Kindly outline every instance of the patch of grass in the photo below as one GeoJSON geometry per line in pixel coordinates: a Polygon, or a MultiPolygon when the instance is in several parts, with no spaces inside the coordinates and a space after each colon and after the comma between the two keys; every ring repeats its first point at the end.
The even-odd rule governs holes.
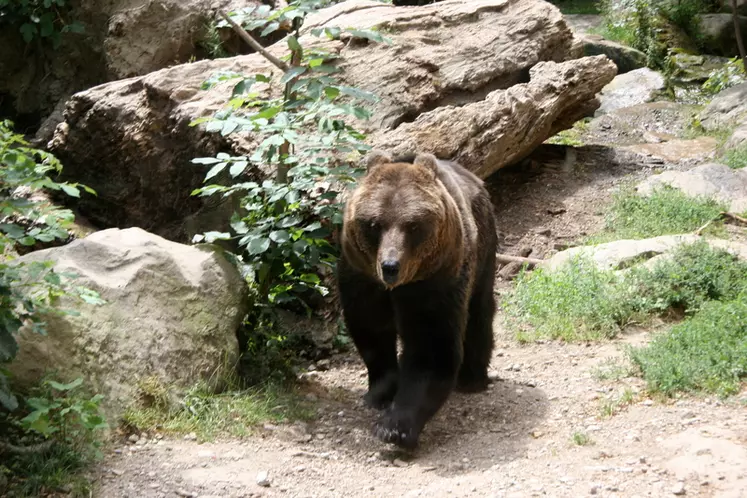
{"type": "Polygon", "coordinates": [[[734,126],[721,126],[710,129],[706,129],[698,118],[694,117],[682,131],[679,138],[690,140],[705,136],[715,138],[718,142],[718,147],[722,147],[731,136],[734,130],[734,126]]]}
{"type": "Polygon", "coordinates": [[[592,374],[595,379],[601,381],[617,381],[630,376],[634,373],[631,365],[625,364],[619,359],[612,358],[604,362],[593,369],[592,374]]]}
{"type": "Polygon", "coordinates": [[[590,120],[589,118],[578,121],[573,124],[572,128],[560,131],[555,135],[547,139],[545,143],[550,144],[570,146],[576,147],[585,145],[581,139],[581,136],[588,131],[590,120]]]}
{"type": "MultiPolygon", "coordinates": [[[[615,195],[606,220],[605,227],[602,233],[590,237],[584,242],[594,244],[625,239],[641,239],[665,235],[692,232],[707,222],[717,217],[719,213],[726,210],[726,206],[712,199],[689,197],[679,190],[666,186],[657,189],[648,196],[639,195],[631,188],[624,189],[615,195]]],[[[713,230],[718,230],[721,225],[713,224],[710,233],[714,234],[713,230]]]]}
{"type": "Polygon", "coordinates": [[[736,148],[725,151],[720,160],[724,164],[733,169],[739,169],[747,167],[747,143],[736,148]]]}
{"type": "Polygon", "coordinates": [[[204,385],[199,385],[190,390],[176,403],[164,403],[146,404],[128,409],[123,418],[126,426],[139,432],[150,432],[157,431],[174,434],[182,434],[195,433],[200,440],[212,440],[221,435],[240,437],[250,434],[255,426],[264,422],[278,423],[293,420],[310,420],[314,415],[313,410],[306,405],[295,391],[288,387],[275,384],[268,384],[264,386],[247,389],[232,388],[218,394],[204,385]]]}
{"type": "Polygon", "coordinates": [[[621,411],[625,407],[631,405],[634,401],[636,396],[632,389],[627,386],[617,398],[603,398],[600,402],[600,416],[603,418],[607,418],[613,416],[621,411]]]}
{"type": "Polygon", "coordinates": [[[724,396],[739,392],[743,381],[747,376],[747,290],[736,299],[726,302],[709,302],[694,316],[675,326],[668,332],[658,335],[648,346],[629,349],[629,357],[639,368],[649,390],[670,396],[679,391],[689,392],[703,391],[724,396]]]}
{"type": "Polygon", "coordinates": [[[509,326],[514,330],[519,341],[526,342],[542,338],[561,339],[566,341],[595,340],[614,337],[623,328],[634,321],[645,322],[653,316],[669,314],[674,310],[692,314],[710,300],[730,300],[747,290],[747,264],[725,251],[711,248],[705,241],[679,247],[670,257],[659,261],[651,268],[637,266],[624,273],[598,269],[590,259],[578,257],[553,272],[540,268],[531,273],[524,272],[518,277],[515,289],[505,299],[503,305],[507,313],[509,326]]]}
{"type": "Polygon", "coordinates": [[[594,445],[595,443],[591,437],[585,433],[581,432],[573,432],[572,439],[573,443],[579,446],[585,446],[594,445]]]}
{"type": "Polygon", "coordinates": [[[517,279],[514,291],[505,299],[504,304],[510,323],[516,331],[518,340],[524,342],[543,338],[562,339],[566,341],[591,340],[614,337],[619,330],[619,325],[624,319],[619,296],[619,279],[613,272],[600,270],[592,261],[578,257],[554,272],[539,268],[530,273],[522,272],[517,279]]]}
{"type": "Polygon", "coordinates": [[[47,496],[47,493],[56,491],[73,498],[89,497],[91,492],[91,484],[81,473],[87,469],[91,462],[90,458],[76,447],[65,444],[55,444],[48,452],[9,457],[0,464],[0,474],[5,466],[10,477],[6,491],[2,496],[15,497],[30,497],[47,496]]]}
{"type": "Polygon", "coordinates": [[[699,309],[708,301],[729,301],[735,299],[742,293],[747,291],[747,262],[741,260],[727,251],[714,249],[704,241],[680,246],[670,258],[659,262],[650,269],[643,267],[633,268],[628,280],[635,282],[635,292],[631,292],[628,297],[629,306],[646,313],[662,313],[675,309],[691,314],[699,309]]]}

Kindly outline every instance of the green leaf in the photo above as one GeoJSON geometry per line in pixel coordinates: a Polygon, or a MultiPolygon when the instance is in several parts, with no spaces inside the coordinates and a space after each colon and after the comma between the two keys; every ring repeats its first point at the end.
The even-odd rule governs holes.
{"type": "Polygon", "coordinates": [[[301,275],[301,279],[303,282],[315,284],[319,284],[321,281],[318,275],[309,273],[301,275]]]}
{"type": "Polygon", "coordinates": [[[357,99],[364,100],[372,102],[376,102],[378,100],[376,96],[369,92],[364,91],[354,87],[346,86],[338,86],[340,92],[346,95],[348,95],[357,99]]]}
{"type": "Polygon", "coordinates": [[[206,181],[214,177],[224,170],[228,164],[228,163],[224,162],[220,162],[222,163],[217,164],[211,168],[208,172],[205,177],[205,181],[206,181]]]}
{"type": "Polygon", "coordinates": [[[229,170],[230,175],[235,178],[236,177],[243,173],[248,165],[248,161],[237,161],[232,164],[229,170]]]}
{"type": "Polygon", "coordinates": [[[248,252],[252,255],[257,255],[261,254],[265,252],[269,249],[270,243],[270,239],[263,237],[259,237],[252,239],[247,248],[248,252]]]}
{"type": "Polygon", "coordinates": [[[3,407],[7,411],[11,412],[15,411],[18,407],[18,403],[17,399],[10,390],[5,374],[0,370],[0,407],[3,407]]]}
{"type": "Polygon", "coordinates": [[[314,71],[323,73],[328,74],[339,72],[339,69],[334,66],[326,64],[323,64],[313,68],[314,71]]]}
{"type": "Polygon", "coordinates": [[[58,391],[64,391],[62,392],[70,391],[82,385],[83,379],[79,377],[70,383],[66,384],[62,384],[52,380],[50,380],[47,382],[49,386],[58,391]]]}
{"type": "Polygon", "coordinates": [[[67,184],[60,184],[60,188],[68,195],[72,197],[78,198],[80,197],[80,193],[79,189],[74,186],[67,184]]]}
{"type": "Polygon", "coordinates": [[[289,36],[288,39],[287,43],[290,50],[295,51],[300,51],[303,49],[302,48],[297,39],[295,36],[289,36]]]}
{"type": "Polygon", "coordinates": [[[280,81],[281,84],[284,84],[306,72],[307,68],[303,66],[295,66],[286,71],[280,81]]]}
{"type": "Polygon", "coordinates": [[[334,99],[341,93],[339,89],[340,88],[332,87],[325,87],[324,90],[326,96],[330,99],[334,99]]]}
{"type": "Polygon", "coordinates": [[[279,23],[275,22],[271,22],[264,28],[260,35],[262,37],[264,37],[276,31],[279,27],[279,23]]]}
{"type": "Polygon", "coordinates": [[[290,234],[285,230],[272,231],[269,236],[271,240],[279,244],[287,243],[290,239],[290,234]]]}
{"type": "Polygon", "coordinates": [[[307,249],[309,245],[307,241],[303,239],[298,239],[293,245],[293,251],[298,255],[299,255],[303,254],[306,249],[307,249]]]}

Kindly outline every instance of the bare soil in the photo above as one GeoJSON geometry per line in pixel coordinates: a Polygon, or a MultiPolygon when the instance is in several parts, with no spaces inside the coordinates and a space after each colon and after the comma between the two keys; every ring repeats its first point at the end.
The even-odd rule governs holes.
{"type": "MultiPolygon", "coordinates": [[[[423,433],[419,450],[409,454],[374,440],[369,431],[377,412],[363,407],[361,400],[366,388],[365,368],[354,351],[335,355],[326,370],[306,374],[302,388],[319,413],[311,424],[265,425],[249,438],[201,444],[183,439],[153,438],[143,444],[122,443],[110,451],[98,471],[97,496],[114,498],[135,497],[453,497],[574,497],[594,495],[604,497],[685,496],[747,498],[747,390],[727,401],[689,396],[676,400],[650,399],[637,377],[600,381],[594,369],[623,354],[622,345],[646,343],[653,331],[632,331],[614,341],[594,344],[566,344],[555,342],[519,345],[504,328],[500,311],[495,321],[496,348],[492,362],[495,380],[487,392],[471,395],[455,394],[423,433]]],[[[544,146],[519,167],[503,170],[489,180],[502,235],[501,252],[543,258],[603,226],[602,214],[616,186],[647,176],[655,169],[684,166],[653,154],[639,155],[633,150],[600,145],[568,149],[561,146],[544,146]]],[[[496,290],[501,295],[511,284],[498,276],[496,290]]]]}

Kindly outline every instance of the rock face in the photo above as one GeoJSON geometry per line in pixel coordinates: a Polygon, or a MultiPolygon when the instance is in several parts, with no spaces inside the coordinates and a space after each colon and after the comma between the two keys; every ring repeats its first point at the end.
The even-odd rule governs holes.
{"type": "MultiPolygon", "coordinates": [[[[699,26],[701,34],[701,41],[706,52],[726,57],[730,57],[739,56],[732,15],[724,13],[700,15],[699,26]]],[[[747,33],[747,17],[743,16],[738,16],[739,21],[742,34],[747,33]]]]}
{"type": "Polygon", "coordinates": [[[629,107],[647,102],[651,99],[654,93],[665,87],[665,78],[659,73],[647,68],[641,68],[615,77],[612,81],[603,88],[600,96],[601,106],[596,110],[596,115],[604,114],[614,110],[629,107]]]}
{"type": "Polygon", "coordinates": [[[27,116],[30,121],[51,113],[58,101],[66,98],[75,92],[103,82],[148,73],[170,65],[186,62],[191,56],[204,57],[206,52],[200,45],[206,34],[206,28],[216,9],[259,4],[258,0],[80,0],[72,3],[72,10],[65,16],[82,24],[85,30],[83,34],[68,33],[63,36],[61,47],[55,51],[26,46],[17,30],[4,28],[0,34],[0,95],[6,94],[1,114],[27,116]]]}
{"type": "Polygon", "coordinates": [[[646,66],[646,54],[639,50],[614,42],[605,39],[598,35],[583,34],[575,37],[577,53],[579,57],[584,56],[605,55],[615,63],[618,69],[618,74],[626,73],[646,66]]]}
{"type": "Polygon", "coordinates": [[[704,110],[700,114],[700,121],[702,126],[709,130],[731,126],[747,121],[747,83],[742,83],[726,90],[718,94],[704,110]]]}
{"type": "MultiPolygon", "coordinates": [[[[304,46],[319,46],[340,52],[341,75],[345,83],[376,93],[380,98],[368,131],[376,143],[419,148],[468,161],[467,165],[484,176],[531,151],[533,146],[596,108],[595,94],[614,76],[615,66],[603,57],[587,58],[558,64],[537,64],[542,61],[562,61],[570,57],[572,35],[557,8],[541,0],[449,0],[421,7],[396,7],[371,0],[350,0],[321,11],[306,22],[304,46]],[[392,41],[391,45],[322,40],[308,35],[310,29],[323,25],[365,28],[380,27],[392,41]],[[471,120],[448,145],[449,136],[438,136],[466,116],[471,120]],[[531,130],[529,140],[514,129],[531,130]]],[[[251,149],[258,137],[230,136],[230,142],[187,125],[195,118],[212,114],[227,102],[233,83],[221,84],[206,92],[199,89],[202,82],[219,70],[250,74],[273,69],[260,55],[251,55],[177,66],[139,77],[103,85],[75,95],[66,107],[65,122],[59,126],[49,147],[65,164],[65,174],[96,189],[99,196],[83,198],[79,210],[93,222],[105,226],[142,226],[171,240],[186,240],[202,225],[197,220],[190,229],[184,222],[206,207],[189,196],[191,190],[200,185],[205,172],[188,163],[192,157],[214,154],[219,150],[243,153],[251,149]]],[[[282,40],[268,49],[276,55],[285,55],[287,48],[282,40]]]]}
{"type": "Polygon", "coordinates": [[[116,417],[138,400],[138,380],[154,376],[165,386],[177,388],[190,386],[201,379],[205,380],[226,366],[232,366],[238,355],[236,332],[247,310],[244,283],[237,271],[223,256],[208,247],[186,246],[168,241],[137,228],[124,230],[112,229],[101,231],[63,247],[34,252],[19,260],[53,260],[57,271],[78,274],[75,284],[98,291],[107,304],[96,306],[68,302],[64,299],[60,306],[77,308],[80,316],[51,317],[48,324],[48,337],[26,331],[19,336],[20,352],[11,367],[16,380],[23,384],[31,384],[50,369],[57,370],[62,378],[82,376],[93,390],[105,396],[104,405],[107,416],[116,417]]]}
{"type": "Polygon", "coordinates": [[[733,170],[726,165],[714,163],[707,163],[686,171],[668,171],[649,177],[636,187],[639,193],[643,195],[649,195],[653,190],[662,185],[668,185],[678,189],[689,196],[703,196],[712,198],[726,204],[731,212],[740,213],[747,210],[747,171],[741,170],[733,170]]]}
{"type": "Polygon", "coordinates": [[[693,243],[700,240],[706,240],[712,247],[726,250],[742,259],[747,260],[747,245],[720,239],[705,239],[696,235],[686,234],[684,235],[671,235],[639,240],[621,240],[593,246],[582,246],[572,248],[559,252],[543,263],[543,267],[551,271],[557,269],[577,257],[589,257],[600,269],[611,270],[622,270],[647,259],[651,260],[656,257],[670,253],[680,245],[693,243]]]}

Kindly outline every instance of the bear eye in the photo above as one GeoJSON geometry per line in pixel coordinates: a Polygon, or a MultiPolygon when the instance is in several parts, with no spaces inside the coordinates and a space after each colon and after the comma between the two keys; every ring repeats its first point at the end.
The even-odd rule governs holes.
{"type": "Polygon", "coordinates": [[[405,225],[405,230],[410,233],[417,233],[420,229],[421,227],[419,223],[414,222],[410,222],[405,225]]]}

